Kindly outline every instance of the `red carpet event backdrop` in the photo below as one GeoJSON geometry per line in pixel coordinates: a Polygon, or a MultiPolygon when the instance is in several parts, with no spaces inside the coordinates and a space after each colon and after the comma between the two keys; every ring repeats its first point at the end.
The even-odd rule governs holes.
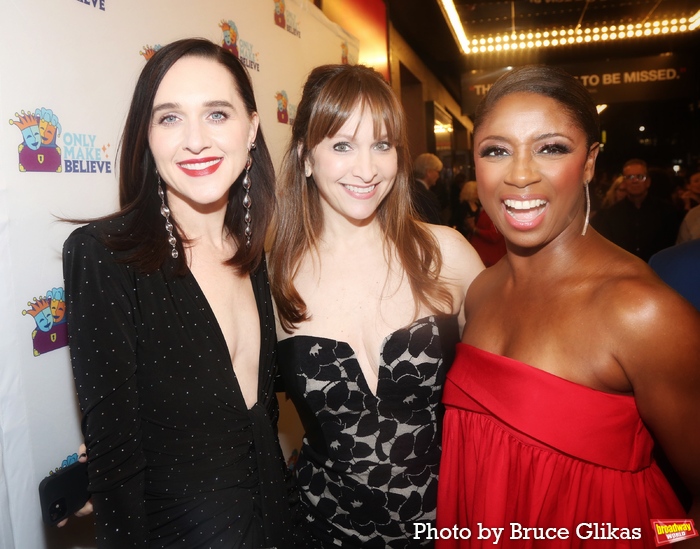
{"type": "MultiPolygon", "coordinates": [[[[163,45],[186,36],[211,39],[238,56],[251,74],[262,124],[275,164],[279,166],[307,72],[321,63],[358,63],[359,41],[326,18],[311,2],[300,0],[4,0],[0,3],[0,19],[3,23],[0,54],[0,277],[3,287],[0,296],[0,541],[2,549],[46,548],[53,546],[42,525],[37,486],[47,474],[78,459],[75,453],[81,441],[80,422],[68,352],[61,259],[62,243],[74,227],[61,218],[92,218],[112,212],[118,207],[117,170],[118,145],[134,83],[145,62],[163,45]]],[[[281,441],[290,464],[294,461],[297,439],[293,424],[281,441]]],[[[283,402],[283,416],[293,408],[283,402]]]]}

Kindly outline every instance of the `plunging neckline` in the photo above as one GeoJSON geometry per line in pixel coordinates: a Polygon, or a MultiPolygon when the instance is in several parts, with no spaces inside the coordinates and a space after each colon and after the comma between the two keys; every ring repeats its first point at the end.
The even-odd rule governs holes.
{"type": "Polygon", "coordinates": [[[403,332],[409,331],[417,325],[426,323],[431,318],[436,320],[437,318],[457,316],[451,313],[438,313],[424,316],[415,320],[409,325],[399,328],[387,334],[382,340],[379,346],[378,353],[377,382],[377,387],[376,391],[372,391],[367,380],[361,363],[355,350],[351,344],[343,340],[338,340],[330,337],[318,336],[306,334],[296,334],[278,341],[279,346],[296,339],[303,340],[324,341],[333,343],[337,346],[345,346],[350,352],[350,357],[354,362],[359,370],[361,382],[366,393],[372,396],[376,399],[379,399],[379,387],[381,379],[380,373],[387,367],[383,358],[387,342],[397,334],[403,332]]]}
{"type": "Polygon", "coordinates": [[[262,370],[261,366],[263,363],[262,350],[263,348],[262,341],[264,326],[259,304],[258,297],[253,279],[254,273],[250,273],[247,278],[252,290],[256,306],[261,340],[260,348],[258,354],[258,366],[256,396],[255,402],[249,407],[243,395],[243,392],[234,368],[231,354],[222,329],[214,312],[207,298],[192,271],[188,268],[186,277],[190,282],[190,286],[197,301],[201,298],[200,307],[200,311],[207,319],[212,326],[220,344],[222,345],[228,358],[228,363],[227,367],[230,373],[232,381],[236,388],[235,395],[240,401],[247,412],[251,412],[260,402],[261,396],[260,392],[263,385],[262,370]]]}

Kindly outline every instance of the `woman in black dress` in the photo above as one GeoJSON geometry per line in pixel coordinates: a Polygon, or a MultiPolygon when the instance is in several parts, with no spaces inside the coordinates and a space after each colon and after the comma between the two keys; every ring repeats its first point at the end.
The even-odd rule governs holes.
{"type": "Polygon", "coordinates": [[[313,69],[306,83],[292,130],[292,138],[281,170],[277,232],[271,254],[271,280],[278,313],[278,355],[285,388],[297,407],[306,432],[297,464],[299,488],[310,534],[307,547],[413,548],[432,544],[416,538],[414,523],[430,523],[435,517],[437,472],[440,455],[440,400],[443,381],[464,321],[461,311],[468,285],[484,266],[468,242],[455,229],[418,222],[410,200],[411,170],[404,115],[398,99],[380,74],[364,66],[332,65],[313,69]]]}
{"type": "Polygon", "coordinates": [[[290,546],[290,507],[283,460],[276,435],[278,408],[273,388],[275,340],[274,320],[263,252],[265,234],[274,206],[274,172],[261,129],[249,76],[236,57],[204,39],[186,39],[161,48],[145,66],[136,86],[121,143],[119,212],[76,230],[64,244],[64,263],[71,355],[87,447],[90,484],[99,548],[143,548],[192,547],[255,549],[290,546]]]}

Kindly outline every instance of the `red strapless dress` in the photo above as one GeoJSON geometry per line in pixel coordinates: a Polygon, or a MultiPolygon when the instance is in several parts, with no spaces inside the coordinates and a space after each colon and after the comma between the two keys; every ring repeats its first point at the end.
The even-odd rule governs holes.
{"type": "Polygon", "coordinates": [[[517,361],[490,353],[465,344],[458,344],[456,359],[448,374],[443,397],[446,409],[443,427],[443,450],[438,486],[437,537],[441,529],[470,528],[470,539],[437,539],[436,548],[576,548],[605,549],[655,547],[650,519],[674,519],[686,516],[676,496],[652,457],[653,439],[641,421],[633,397],[609,394],[579,385],[517,361]],[[524,531],[511,523],[530,528],[567,528],[569,539],[533,539],[535,532],[524,538],[524,531]],[[485,528],[505,528],[496,546],[493,531],[488,539],[479,539],[479,523],[485,528]],[[642,539],[618,539],[626,528],[633,537],[637,532],[642,539]]]}

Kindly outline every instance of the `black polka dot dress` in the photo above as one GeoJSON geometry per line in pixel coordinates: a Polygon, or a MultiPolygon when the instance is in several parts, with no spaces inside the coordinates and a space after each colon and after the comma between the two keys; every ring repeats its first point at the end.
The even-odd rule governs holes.
{"type": "Polygon", "coordinates": [[[79,400],[83,415],[82,427],[88,449],[90,488],[94,505],[98,548],[194,548],[259,549],[267,547],[289,547],[289,490],[276,432],[278,405],[273,388],[275,341],[273,310],[264,262],[251,278],[259,313],[261,340],[258,403],[248,410],[234,373],[225,340],[208,302],[192,275],[176,276],[170,264],[149,275],[139,273],[103,244],[100,235],[113,233],[124,220],[102,221],[76,230],[64,244],[64,264],[71,357],[79,400]]]}

